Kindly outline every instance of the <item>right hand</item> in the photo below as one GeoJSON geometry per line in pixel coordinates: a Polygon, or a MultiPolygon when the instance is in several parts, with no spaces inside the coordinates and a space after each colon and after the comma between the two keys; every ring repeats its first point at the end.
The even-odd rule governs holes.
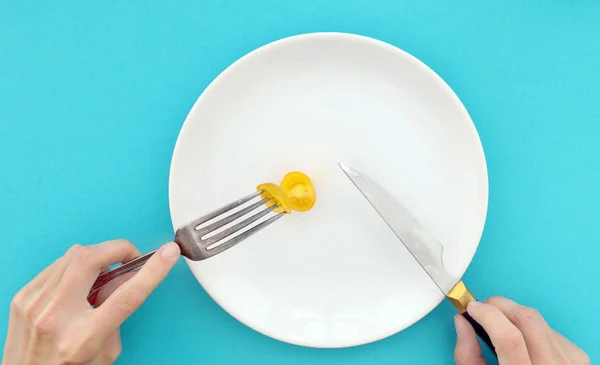
{"type": "MultiPolygon", "coordinates": [[[[551,329],[542,316],[534,309],[520,305],[508,299],[501,297],[492,297],[483,303],[475,302],[469,303],[467,310],[470,315],[484,328],[490,337],[498,355],[498,361],[500,365],[590,365],[590,359],[583,351],[560,334],[551,329]]],[[[460,314],[454,318],[457,332],[457,342],[454,356],[457,365],[485,365],[478,339],[472,327],[460,314]]]]}

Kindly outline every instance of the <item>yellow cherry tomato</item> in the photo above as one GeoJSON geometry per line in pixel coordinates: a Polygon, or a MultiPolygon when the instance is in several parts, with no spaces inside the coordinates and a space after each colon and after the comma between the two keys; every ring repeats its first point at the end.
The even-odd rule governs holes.
{"type": "Polygon", "coordinates": [[[268,208],[276,204],[278,206],[273,211],[277,213],[284,212],[288,214],[291,213],[291,204],[290,197],[283,191],[281,187],[271,183],[265,183],[257,186],[257,191],[262,191],[261,198],[263,199],[267,198],[270,199],[266,204],[268,208]]]}
{"type": "Polygon", "coordinates": [[[316,201],[316,193],[311,181],[308,176],[300,172],[291,172],[286,174],[280,185],[282,190],[289,196],[291,204],[291,208],[297,211],[308,211],[313,207],[316,201]]]}

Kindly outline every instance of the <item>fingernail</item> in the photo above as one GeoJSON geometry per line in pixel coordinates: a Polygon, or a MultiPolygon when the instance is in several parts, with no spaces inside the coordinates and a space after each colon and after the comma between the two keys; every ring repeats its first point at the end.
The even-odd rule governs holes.
{"type": "Polygon", "coordinates": [[[471,309],[475,309],[481,305],[481,303],[477,301],[472,301],[470,302],[469,302],[467,306],[467,310],[471,309]]]}
{"type": "Polygon", "coordinates": [[[161,252],[161,256],[166,259],[171,259],[179,255],[180,251],[179,252],[179,248],[175,242],[170,242],[162,247],[161,252]]]}

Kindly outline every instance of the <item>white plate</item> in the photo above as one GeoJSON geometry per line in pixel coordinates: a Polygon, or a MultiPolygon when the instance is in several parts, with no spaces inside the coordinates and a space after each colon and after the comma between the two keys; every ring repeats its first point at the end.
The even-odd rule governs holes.
{"type": "Polygon", "coordinates": [[[194,218],[253,191],[261,182],[279,182],[286,172],[297,169],[311,176],[319,198],[312,211],[287,216],[231,250],[203,262],[188,262],[190,269],[207,292],[231,315],[261,333],[289,343],[317,347],[344,347],[376,341],[406,328],[430,312],[444,297],[391,231],[337,167],[338,160],[354,166],[380,182],[412,211],[419,221],[437,235],[446,248],[444,260],[449,273],[461,277],[473,257],[484,227],[488,196],[487,168],[479,137],[465,108],[444,81],[416,58],[388,44],[363,36],[335,33],[315,33],[288,38],[263,46],[238,60],[214,80],[194,105],[181,130],[172,159],[169,194],[173,227],[177,227],[194,218]]]}

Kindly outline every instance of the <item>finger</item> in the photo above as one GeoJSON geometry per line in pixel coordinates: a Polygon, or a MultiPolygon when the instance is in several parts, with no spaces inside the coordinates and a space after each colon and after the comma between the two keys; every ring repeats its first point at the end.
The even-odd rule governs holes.
{"type": "Polygon", "coordinates": [[[122,239],[118,240],[107,241],[99,244],[88,246],[79,246],[74,249],[72,253],[70,262],[58,289],[59,295],[70,298],[74,296],[86,298],[91,288],[102,268],[120,262],[126,262],[140,255],[139,251],[131,242],[122,239]]]}
{"type": "MultiPolygon", "coordinates": [[[[100,290],[98,289],[88,295],[87,299],[89,304],[93,306],[98,306],[102,303],[97,303],[97,301],[98,295],[100,290]]],[[[109,266],[105,267],[104,267],[100,270],[99,277],[103,273],[110,270],[109,266]]],[[[127,273],[120,275],[123,276],[129,274],[129,273],[127,273]]],[[[122,262],[123,264],[128,262],[129,260],[128,261],[124,261],[122,262]]],[[[135,270],[130,273],[133,273],[137,272],[137,270],[135,270]]],[[[107,285],[105,283],[101,288],[107,285]]],[[[109,296],[107,295],[104,299],[103,301],[109,296]]],[[[112,279],[115,280],[117,279],[112,279]]],[[[96,283],[95,281],[94,284],[96,283]]]]}
{"type": "MultiPolygon", "coordinates": [[[[66,257],[61,257],[36,277],[37,281],[34,285],[26,287],[16,295],[11,304],[8,338],[18,338],[18,343],[19,353],[26,354],[30,336],[32,325],[41,313],[52,299],[54,293],[54,289],[66,270],[67,262],[66,257]]],[[[7,347],[9,342],[7,340],[7,347]]]]}
{"type": "Polygon", "coordinates": [[[21,315],[26,314],[26,317],[30,316],[31,310],[41,298],[42,294],[42,289],[53,273],[60,266],[59,262],[63,259],[59,257],[54,263],[47,267],[19,291],[13,300],[13,307],[10,309],[21,315]]]}
{"type": "Polygon", "coordinates": [[[57,265],[59,259],[47,267],[37,275],[28,283],[19,290],[11,300],[9,316],[9,322],[7,338],[10,340],[19,336],[22,331],[21,330],[27,326],[23,325],[23,320],[28,321],[29,311],[33,304],[39,300],[40,290],[57,265]]]}
{"type": "Polygon", "coordinates": [[[550,331],[552,331],[552,335],[553,337],[560,346],[566,348],[573,346],[575,345],[561,334],[553,330],[550,331]]]}
{"type": "MultiPolygon", "coordinates": [[[[39,291],[30,282],[17,292],[11,300],[6,340],[3,353],[6,355],[10,352],[14,355],[23,355],[27,353],[27,349],[29,338],[28,334],[30,327],[30,310],[32,301],[37,299],[39,291]]],[[[13,357],[13,361],[20,363],[26,361],[20,357],[16,358],[13,357]]]]}
{"type": "Polygon", "coordinates": [[[115,290],[102,305],[95,312],[97,317],[98,325],[104,327],[104,331],[110,331],[120,326],[147,298],[150,294],[167,275],[177,260],[180,254],[179,246],[175,242],[170,242],[159,249],[148,261],[135,276],[115,290]]]}
{"type": "Polygon", "coordinates": [[[561,334],[551,329],[551,336],[554,341],[551,341],[557,357],[561,359],[564,363],[568,363],[589,365],[590,361],[589,356],[581,349],[561,334]]]}
{"type": "Polygon", "coordinates": [[[455,324],[457,335],[457,341],[454,353],[454,358],[457,365],[485,365],[487,364],[482,355],[481,348],[475,332],[471,325],[468,322],[462,315],[455,315],[455,324]]]}
{"type": "Polygon", "coordinates": [[[67,269],[69,261],[67,255],[69,250],[66,255],[57,260],[53,268],[49,273],[49,276],[39,289],[31,296],[25,309],[26,317],[27,322],[30,324],[40,315],[55,296],[55,291],[63,277],[67,269]]]}
{"type": "Polygon", "coordinates": [[[16,294],[11,303],[7,340],[4,348],[19,347],[19,353],[26,354],[26,350],[29,344],[28,339],[30,337],[31,325],[51,300],[54,293],[54,289],[65,271],[68,263],[66,256],[72,251],[69,249],[64,256],[58,259],[39,274],[27,285],[20,291],[16,294]]]}
{"type": "Polygon", "coordinates": [[[127,281],[133,277],[137,272],[133,271],[121,275],[110,281],[102,286],[99,290],[94,299],[90,304],[93,304],[96,308],[103,304],[115,290],[127,281]]]}
{"type": "Polygon", "coordinates": [[[503,364],[520,365],[531,365],[531,363],[523,336],[517,327],[513,325],[500,309],[492,305],[478,302],[470,302],[467,308],[468,312],[487,332],[497,352],[499,363],[503,364]]]}
{"type": "Polygon", "coordinates": [[[491,297],[486,302],[500,309],[504,314],[521,332],[524,338],[532,364],[552,364],[554,360],[552,347],[550,341],[551,329],[541,315],[535,309],[523,306],[509,299],[501,297],[491,297]]]}
{"type": "Polygon", "coordinates": [[[73,245],[67,250],[63,256],[55,261],[45,275],[47,275],[40,289],[41,292],[54,294],[53,292],[56,287],[64,275],[73,254],[81,245],[73,245]]]}

